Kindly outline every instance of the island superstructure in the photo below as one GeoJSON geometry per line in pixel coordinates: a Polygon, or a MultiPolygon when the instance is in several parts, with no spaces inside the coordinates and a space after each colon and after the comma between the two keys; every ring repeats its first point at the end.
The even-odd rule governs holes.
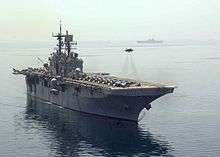
{"type": "Polygon", "coordinates": [[[57,47],[49,58],[49,63],[45,63],[41,68],[30,68],[19,70],[14,69],[14,74],[21,74],[25,75],[27,91],[27,94],[33,97],[47,101],[65,108],[87,113],[133,121],[137,122],[139,114],[145,107],[148,111],[151,107],[150,103],[156,99],[166,94],[174,92],[174,87],[153,83],[143,82],[131,79],[128,79],[112,76],[108,73],[88,73],[83,71],[83,60],[79,58],[79,54],[74,51],[73,46],[77,44],[77,43],[73,41],[73,35],[68,34],[68,30],[64,35],[62,32],[61,24],[59,34],[53,35],[58,41],[57,47]]]}

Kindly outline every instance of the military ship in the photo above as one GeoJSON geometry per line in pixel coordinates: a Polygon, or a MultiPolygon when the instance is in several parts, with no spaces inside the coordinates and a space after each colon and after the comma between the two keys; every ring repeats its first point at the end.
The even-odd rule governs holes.
{"type": "Polygon", "coordinates": [[[146,44],[144,43],[149,44],[154,44],[163,43],[163,41],[161,40],[156,40],[152,38],[153,39],[143,40],[137,41],[137,43],[146,44]]]}
{"type": "Polygon", "coordinates": [[[160,97],[166,94],[174,92],[174,87],[153,83],[137,81],[137,80],[121,78],[115,76],[111,76],[109,73],[89,73],[83,71],[83,61],[75,51],[73,46],[77,44],[77,42],[73,41],[73,35],[70,35],[67,30],[63,35],[61,25],[58,33],[52,37],[57,38],[58,42],[57,46],[49,57],[49,62],[42,65],[44,66],[37,68],[29,68],[21,70],[13,69],[13,73],[25,75],[27,95],[61,106],[61,107],[86,113],[132,121],[138,122],[139,113],[144,109],[150,110],[151,106],[151,102],[160,97]]]}

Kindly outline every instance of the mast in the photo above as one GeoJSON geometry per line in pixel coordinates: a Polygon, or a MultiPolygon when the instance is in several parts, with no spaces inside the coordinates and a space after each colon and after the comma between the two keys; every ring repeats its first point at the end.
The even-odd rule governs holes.
{"type": "Polygon", "coordinates": [[[82,73],[83,69],[83,62],[82,60],[78,58],[78,54],[73,51],[72,50],[73,45],[77,45],[77,42],[73,41],[73,35],[68,33],[68,31],[65,32],[65,34],[62,34],[62,25],[60,20],[59,31],[56,35],[52,34],[52,38],[53,37],[57,38],[58,41],[55,54],[53,53],[51,58],[52,58],[51,62],[52,70],[53,68],[52,74],[56,75],[65,76],[70,72],[74,71],[78,68],[82,73]]]}
{"type": "Polygon", "coordinates": [[[59,33],[55,35],[52,34],[52,37],[56,37],[58,41],[57,47],[58,45],[58,49],[57,53],[60,54],[62,53],[63,41],[63,37],[64,37],[66,36],[62,34],[62,24],[60,20],[60,27],[59,25],[60,29],[59,27],[59,33]]]}
{"type": "Polygon", "coordinates": [[[62,46],[62,35],[61,37],[62,33],[62,25],[60,20],[60,31],[58,37],[58,42],[59,40],[58,46],[59,50],[58,48],[58,53],[61,54],[62,46]]]}
{"type": "Polygon", "coordinates": [[[73,45],[77,45],[77,42],[75,41],[73,41],[73,35],[68,33],[68,32],[67,30],[65,34],[62,34],[62,24],[60,20],[59,32],[55,35],[52,34],[52,37],[56,37],[58,41],[57,47],[58,47],[57,53],[58,55],[62,54],[62,50],[64,50],[63,53],[67,53],[65,54],[69,57],[72,52],[71,53],[72,47],[73,45]]]}
{"type": "Polygon", "coordinates": [[[60,34],[62,34],[62,23],[60,19],[60,34]]]}

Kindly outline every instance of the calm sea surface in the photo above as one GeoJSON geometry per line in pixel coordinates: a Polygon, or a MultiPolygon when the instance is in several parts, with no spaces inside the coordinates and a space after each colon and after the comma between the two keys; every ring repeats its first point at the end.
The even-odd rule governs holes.
{"type": "Polygon", "coordinates": [[[117,76],[127,76],[142,80],[161,83],[178,86],[174,93],[165,96],[153,102],[151,111],[143,111],[142,120],[136,125],[132,124],[66,110],[50,104],[38,101],[27,100],[24,77],[12,75],[12,67],[23,68],[30,66],[40,66],[39,57],[43,60],[47,60],[47,57],[52,50],[53,44],[40,42],[0,42],[0,80],[1,84],[0,93],[0,157],[10,157],[14,156],[21,157],[74,156],[185,156],[213,156],[220,156],[220,150],[220,44],[184,43],[171,43],[159,45],[144,45],[133,43],[81,43],[79,46],[79,53],[84,60],[84,64],[85,71],[109,72],[117,76]],[[134,53],[129,55],[122,51],[127,47],[132,47],[135,49],[134,53]]]}

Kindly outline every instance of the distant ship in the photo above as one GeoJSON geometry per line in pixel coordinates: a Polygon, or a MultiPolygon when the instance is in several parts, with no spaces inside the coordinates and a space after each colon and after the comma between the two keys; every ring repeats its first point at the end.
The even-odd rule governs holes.
{"type": "MultiPolygon", "coordinates": [[[[82,112],[115,118],[133,121],[137,122],[139,114],[145,107],[148,111],[151,107],[150,103],[160,97],[169,93],[173,93],[175,87],[171,86],[168,86],[155,83],[143,82],[137,80],[127,79],[112,76],[107,73],[88,73],[83,71],[83,60],[78,57],[78,53],[74,52],[72,45],[77,45],[73,40],[73,35],[68,34],[68,30],[64,35],[60,26],[60,32],[52,37],[57,38],[58,43],[56,48],[49,57],[48,63],[44,63],[42,67],[36,68],[30,68],[19,70],[14,69],[14,74],[20,74],[25,75],[27,91],[28,95],[41,99],[60,106],[66,108],[82,112]]],[[[112,62],[117,62],[117,59],[112,62]]]]}
{"type": "Polygon", "coordinates": [[[137,43],[141,43],[152,44],[159,43],[163,43],[163,41],[161,40],[156,40],[152,38],[152,39],[145,40],[137,41],[137,43]]]}

